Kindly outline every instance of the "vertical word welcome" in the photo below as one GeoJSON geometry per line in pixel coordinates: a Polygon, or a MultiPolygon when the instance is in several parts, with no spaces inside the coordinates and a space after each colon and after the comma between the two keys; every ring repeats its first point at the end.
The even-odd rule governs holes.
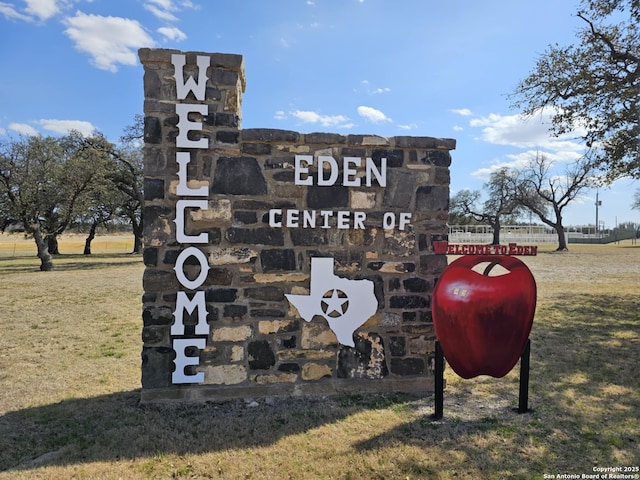
{"type": "MultiPolygon", "coordinates": [[[[189,132],[202,130],[202,122],[189,119],[191,114],[208,115],[208,105],[199,103],[177,103],[175,107],[178,118],[178,134],[176,140],[177,151],[176,156],[178,181],[175,219],[176,229],[176,241],[182,245],[189,244],[178,255],[174,269],[178,280],[183,290],[177,292],[176,307],[173,313],[175,320],[171,328],[172,344],[175,354],[175,369],[172,375],[172,384],[199,383],[204,382],[204,373],[186,373],[185,368],[199,364],[199,356],[186,355],[192,349],[204,349],[210,330],[208,322],[204,290],[198,290],[207,278],[209,268],[207,256],[201,249],[194,245],[209,243],[208,234],[188,235],[185,231],[185,212],[187,208],[208,210],[208,183],[197,188],[188,187],[187,167],[191,160],[191,152],[180,149],[209,149],[209,140],[205,137],[194,140],[190,139],[189,132]],[[185,338],[184,312],[191,316],[197,311],[197,322],[195,326],[195,338],[185,338]],[[192,257],[199,266],[199,273],[194,279],[190,279],[185,272],[185,265],[193,265],[192,257]]],[[[207,73],[210,63],[210,56],[197,56],[198,77],[197,81],[191,76],[185,81],[184,68],[186,61],[186,54],[172,54],[171,59],[175,73],[177,100],[184,101],[191,92],[196,100],[201,102],[205,100],[207,73]]]]}

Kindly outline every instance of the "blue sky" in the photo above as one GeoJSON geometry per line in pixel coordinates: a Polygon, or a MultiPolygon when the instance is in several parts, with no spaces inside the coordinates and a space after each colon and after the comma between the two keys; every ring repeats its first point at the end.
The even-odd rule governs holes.
{"type": "MultiPolygon", "coordinates": [[[[243,98],[243,128],[277,128],[297,131],[444,137],[458,140],[451,168],[452,194],[461,189],[479,190],[494,168],[522,163],[539,151],[561,164],[579,158],[584,148],[572,138],[554,139],[547,134],[548,116],[544,113],[524,121],[511,107],[507,96],[530,71],[549,44],[572,44],[582,21],[574,16],[578,0],[482,0],[270,0],[0,0],[0,53],[4,64],[0,92],[0,139],[25,134],[57,135],[73,129],[89,133],[96,128],[114,142],[142,109],[142,72],[136,49],[146,47],[242,54],[245,61],[247,88],[243,98]]],[[[630,210],[632,195],[639,183],[624,179],[599,192],[599,218],[608,227],[624,221],[640,222],[640,212],[630,210]]],[[[565,225],[595,223],[595,191],[589,191],[565,211],[565,225]]]]}

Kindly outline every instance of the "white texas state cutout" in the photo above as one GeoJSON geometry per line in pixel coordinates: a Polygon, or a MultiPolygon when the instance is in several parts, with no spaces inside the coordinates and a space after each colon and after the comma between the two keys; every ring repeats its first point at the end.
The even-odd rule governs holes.
{"type": "Polygon", "coordinates": [[[353,335],[354,331],[368,320],[377,310],[377,300],[374,293],[374,283],[369,280],[350,280],[336,276],[333,271],[334,258],[313,257],[311,263],[310,295],[304,295],[286,294],[287,299],[298,311],[305,321],[310,322],[315,315],[323,316],[341,344],[354,347],[353,335]]]}

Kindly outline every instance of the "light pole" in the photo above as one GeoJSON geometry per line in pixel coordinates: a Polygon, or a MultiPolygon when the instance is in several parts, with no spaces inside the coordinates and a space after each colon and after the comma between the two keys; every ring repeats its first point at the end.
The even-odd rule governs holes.
{"type": "Polygon", "coordinates": [[[599,212],[599,208],[602,204],[602,203],[598,198],[598,189],[596,192],[596,200],[595,204],[596,208],[596,218],[595,225],[596,223],[595,230],[596,234],[598,234],[599,226],[599,220],[598,216],[599,212]]]}

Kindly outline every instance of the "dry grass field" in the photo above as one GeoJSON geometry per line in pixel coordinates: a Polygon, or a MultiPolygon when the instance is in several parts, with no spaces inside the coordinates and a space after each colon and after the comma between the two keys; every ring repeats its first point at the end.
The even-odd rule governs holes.
{"type": "Polygon", "coordinates": [[[53,272],[41,272],[28,242],[16,236],[0,235],[0,479],[121,479],[174,478],[195,479],[541,479],[561,475],[594,475],[597,468],[640,466],[640,245],[571,246],[568,253],[541,250],[537,257],[523,257],[538,281],[538,307],[531,337],[532,341],[529,413],[517,415],[518,367],[502,380],[486,377],[463,380],[447,369],[443,420],[433,421],[433,397],[418,398],[399,395],[244,401],[193,406],[143,406],[139,404],[142,258],[127,254],[133,242],[129,237],[102,237],[96,240],[92,257],[80,255],[83,238],[63,238],[53,272]]]}

